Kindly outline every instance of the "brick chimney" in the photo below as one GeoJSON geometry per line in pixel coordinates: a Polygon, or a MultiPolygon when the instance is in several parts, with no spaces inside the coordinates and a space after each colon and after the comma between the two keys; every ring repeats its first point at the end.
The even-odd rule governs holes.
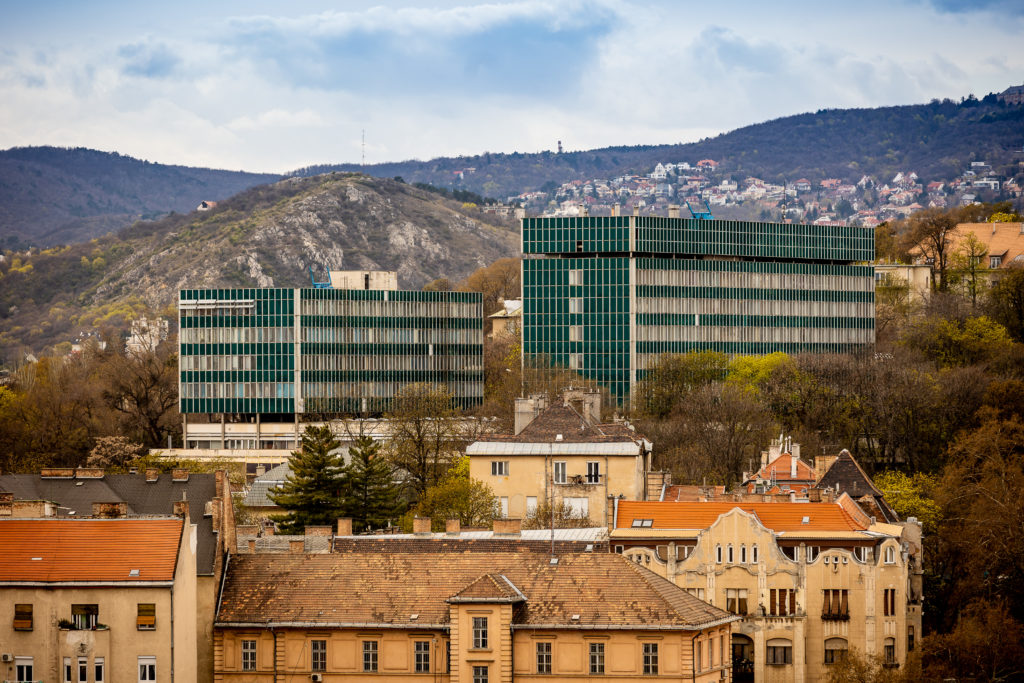
{"type": "Polygon", "coordinates": [[[173,502],[173,507],[172,514],[176,516],[180,516],[189,521],[190,517],[189,502],[186,500],[182,500],[173,502]]]}
{"type": "Polygon", "coordinates": [[[459,536],[461,531],[461,524],[459,519],[447,519],[446,522],[446,534],[450,536],[459,536]]]}
{"type": "Polygon", "coordinates": [[[431,519],[417,516],[413,520],[413,532],[417,535],[427,535],[431,533],[431,519]]]}
{"type": "Polygon", "coordinates": [[[247,540],[248,553],[252,554],[256,554],[256,539],[252,538],[247,540]]]}
{"type": "Polygon", "coordinates": [[[75,475],[77,479],[103,479],[105,473],[104,468],[94,468],[80,467],[75,470],[75,475]]]}
{"type": "Polygon", "coordinates": [[[290,539],[289,542],[289,552],[293,554],[300,554],[304,553],[305,549],[305,543],[304,539],[290,539]]]}
{"type": "Polygon", "coordinates": [[[158,468],[147,468],[145,471],[145,481],[148,483],[152,483],[158,481],[160,472],[158,468]]]}
{"type": "Polygon", "coordinates": [[[547,400],[545,396],[539,395],[535,395],[528,398],[517,398],[515,401],[515,414],[514,431],[515,435],[520,434],[547,406],[547,400]]]}
{"type": "Polygon", "coordinates": [[[74,468],[41,468],[40,473],[40,477],[44,479],[57,478],[65,479],[64,478],[70,479],[74,477],[75,472],[74,468]]]}
{"type": "Polygon", "coordinates": [[[275,533],[275,526],[273,522],[269,520],[264,522],[263,532],[263,536],[273,536],[275,533]]]}
{"type": "MultiPolygon", "coordinates": [[[[55,506],[47,501],[37,500],[12,500],[9,504],[10,516],[14,517],[31,518],[38,518],[55,516],[56,510],[55,506]]],[[[8,504],[4,503],[4,508],[7,509],[8,504]]]]}
{"type": "Polygon", "coordinates": [[[353,534],[352,518],[338,518],[337,523],[337,536],[352,536],[353,534]]]}
{"type": "Polygon", "coordinates": [[[127,502],[94,502],[92,505],[92,516],[102,518],[122,518],[127,516],[127,502]]]}
{"type": "Polygon", "coordinates": [[[185,468],[173,468],[172,471],[172,482],[187,482],[189,479],[189,470],[185,468]]]}
{"type": "Polygon", "coordinates": [[[504,519],[495,519],[493,522],[493,532],[495,536],[519,536],[521,532],[521,518],[506,518],[504,519]]]}

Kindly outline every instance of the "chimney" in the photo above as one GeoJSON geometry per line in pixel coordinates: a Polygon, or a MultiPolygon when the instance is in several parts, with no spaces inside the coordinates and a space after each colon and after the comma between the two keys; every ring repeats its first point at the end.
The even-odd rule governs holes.
{"type": "Polygon", "coordinates": [[[797,469],[798,457],[794,455],[790,455],[791,468],[790,471],[790,479],[796,479],[797,475],[797,469]]]}
{"type": "MultiPolygon", "coordinates": [[[[10,507],[10,516],[14,517],[31,518],[39,518],[55,516],[56,509],[52,504],[46,501],[38,500],[13,500],[9,503],[10,507]]],[[[7,505],[5,502],[4,506],[6,509],[7,505]]]]}
{"type": "Polygon", "coordinates": [[[309,526],[305,527],[305,536],[326,537],[331,537],[332,528],[328,525],[322,526],[309,526]]]}
{"type": "Polygon", "coordinates": [[[514,431],[515,435],[519,435],[538,415],[544,408],[544,402],[538,397],[534,396],[529,398],[517,398],[515,401],[515,416],[514,431]]]}
{"type": "Polygon", "coordinates": [[[595,391],[582,393],[583,416],[589,425],[599,424],[601,420],[601,396],[599,392],[595,391]]]}
{"type": "Polygon", "coordinates": [[[495,536],[519,536],[521,532],[521,518],[506,518],[504,519],[493,519],[493,532],[495,536]]]}
{"type": "Polygon", "coordinates": [[[122,518],[127,516],[127,502],[94,502],[92,505],[92,516],[100,518],[122,518]]]}
{"type": "Polygon", "coordinates": [[[305,549],[305,539],[290,539],[289,542],[289,552],[293,554],[300,554],[304,553],[305,549]]]}
{"type": "Polygon", "coordinates": [[[615,217],[619,216],[620,212],[620,208],[618,204],[613,204],[611,207],[611,216],[615,217]]]}
{"type": "Polygon", "coordinates": [[[450,536],[459,536],[461,531],[461,524],[459,519],[447,519],[446,522],[446,534],[450,536]]]}
{"type": "Polygon", "coordinates": [[[680,205],[668,205],[668,218],[680,218],[680,205]]]}
{"type": "Polygon", "coordinates": [[[818,488],[812,488],[808,490],[808,497],[810,502],[821,502],[822,498],[822,490],[818,488]]]}
{"type": "Polygon", "coordinates": [[[41,468],[40,473],[40,477],[44,479],[58,478],[61,479],[69,479],[74,478],[75,471],[74,468],[41,468]]]}
{"type": "Polygon", "coordinates": [[[94,468],[80,467],[75,470],[75,475],[77,479],[102,479],[105,473],[103,468],[94,468]]]}
{"type": "Polygon", "coordinates": [[[172,471],[172,482],[187,482],[189,479],[189,470],[184,468],[173,468],[172,471]]]}
{"type": "Polygon", "coordinates": [[[148,483],[152,483],[157,481],[160,473],[159,469],[153,468],[147,468],[145,471],[145,481],[148,483]]]}
{"type": "Polygon", "coordinates": [[[413,518],[413,532],[417,535],[429,535],[431,532],[431,519],[417,516],[413,518]]]}
{"type": "Polygon", "coordinates": [[[353,534],[352,518],[337,518],[337,536],[352,536],[353,534]]]}
{"type": "Polygon", "coordinates": [[[172,514],[176,516],[180,516],[187,520],[190,519],[189,512],[189,502],[186,500],[182,500],[173,502],[173,510],[172,514]]]}
{"type": "Polygon", "coordinates": [[[263,536],[273,536],[275,533],[275,526],[273,521],[268,520],[264,522],[263,532],[263,536]]]}
{"type": "Polygon", "coordinates": [[[243,536],[257,536],[259,531],[259,525],[238,525],[236,528],[237,534],[243,536]]]}
{"type": "Polygon", "coordinates": [[[248,552],[250,554],[256,554],[256,538],[251,538],[247,540],[248,552]]]}

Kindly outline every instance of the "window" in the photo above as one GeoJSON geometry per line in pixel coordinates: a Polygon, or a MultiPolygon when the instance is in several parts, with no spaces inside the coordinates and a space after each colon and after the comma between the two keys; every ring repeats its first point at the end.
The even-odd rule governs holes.
{"type": "Polygon", "coordinates": [[[369,641],[363,641],[363,672],[378,672],[378,642],[374,640],[369,641]]]}
{"type": "Polygon", "coordinates": [[[796,593],[795,589],[770,589],[769,594],[769,615],[774,616],[787,616],[794,615],[796,611],[795,606],[795,597],[796,593]]]}
{"type": "Polygon", "coordinates": [[[913,652],[915,645],[915,633],[914,626],[908,626],[907,645],[907,652],[913,652]]]}
{"type": "Polygon", "coordinates": [[[156,656],[138,656],[139,683],[152,683],[156,681],[156,656]]]}
{"type": "Polygon", "coordinates": [[[740,550],[740,564],[747,564],[747,549],[746,545],[741,545],[740,550]]]}
{"type": "Polygon", "coordinates": [[[600,463],[595,461],[588,461],[587,466],[586,482],[589,484],[598,484],[600,481],[600,463]]]}
{"type": "Polygon", "coordinates": [[[755,564],[759,562],[759,558],[758,545],[754,544],[752,547],[752,558],[751,562],[755,564]]]}
{"type": "Polygon", "coordinates": [[[716,563],[722,563],[723,556],[722,552],[722,548],[720,544],[716,546],[716,563]]]}
{"type": "Polygon", "coordinates": [[[897,664],[896,657],[896,650],[895,639],[890,637],[885,639],[884,644],[884,656],[885,664],[889,666],[894,666],[897,664]]]}
{"type": "Polygon", "coordinates": [[[569,342],[579,342],[583,341],[583,325],[569,325],[569,342]]]}
{"type": "Polygon", "coordinates": [[[651,528],[653,525],[653,519],[641,519],[637,518],[632,520],[631,526],[635,528],[651,528]]]}
{"type": "Polygon", "coordinates": [[[473,617],[473,649],[484,649],[488,648],[488,621],[487,617],[473,617]]]}
{"type": "Polygon", "coordinates": [[[17,631],[29,631],[33,630],[33,604],[15,604],[14,614],[13,629],[17,631]]]}
{"type": "Polygon", "coordinates": [[[578,269],[570,269],[568,272],[568,284],[571,286],[578,286],[583,285],[583,271],[578,269]]]}
{"type": "Polygon", "coordinates": [[[549,642],[536,642],[537,674],[548,674],[552,673],[552,644],[549,642]]]}
{"type": "Polygon", "coordinates": [[[565,461],[556,461],[553,463],[554,483],[559,484],[565,484],[567,480],[567,465],[565,461]]]}
{"type": "Polygon", "coordinates": [[[734,549],[732,545],[733,544],[729,544],[727,548],[727,562],[731,564],[734,563],[734,549]]]}
{"type": "Polygon", "coordinates": [[[501,518],[507,518],[509,515],[509,497],[505,496],[499,497],[499,513],[501,518]]]}
{"type": "Polygon", "coordinates": [[[590,643],[589,649],[590,669],[590,674],[605,674],[605,647],[604,643],[590,643]]]}
{"type": "Polygon", "coordinates": [[[840,638],[830,638],[825,640],[824,661],[825,664],[831,664],[839,662],[846,656],[848,648],[847,640],[840,638]]]}
{"type": "Polygon", "coordinates": [[[715,650],[715,642],[713,638],[709,638],[708,643],[708,664],[709,668],[714,666],[715,650]]]}
{"type": "Polygon", "coordinates": [[[704,666],[703,655],[703,641],[696,641],[695,659],[695,663],[697,671],[703,670],[704,666]]]}
{"type": "Polygon", "coordinates": [[[884,562],[887,564],[894,564],[896,560],[895,559],[895,549],[891,546],[887,546],[884,551],[884,562]]]}
{"type": "Polygon", "coordinates": [[[769,639],[767,643],[766,663],[770,665],[786,665],[792,663],[792,645],[791,641],[783,639],[769,639]]]}
{"type": "Polygon", "coordinates": [[[94,669],[95,683],[104,683],[105,677],[105,659],[102,657],[96,657],[94,660],[94,669]]]}
{"type": "Polygon", "coordinates": [[[79,657],[77,661],[78,667],[78,683],[87,683],[88,679],[88,657],[79,657]]]}
{"type": "Polygon", "coordinates": [[[72,683],[72,665],[70,656],[63,658],[64,672],[64,676],[63,680],[67,683],[72,683]]]}
{"type": "Polygon", "coordinates": [[[149,604],[141,603],[137,605],[137,630],[155,630],[155,604],[149,604]]]}
{"type": "Polygon", "coordinates": [[[32,657],[15,657],[16,679],[17,683],[29,683],[35,680],[33,673],[33,665],[34,661],[32,657]]]}
{"type": "Polygon", "coordinates": [[[997,256],[990,256],[990,264],[989,266],[991,269],[1000,268],[1002,264],[1002,256],[1001,255],[997,256]]]}
{"type": "Polygon", "coordinates": [[[692,595],[703,601],[705,597],[705,588],[686,588],[685,590],[692,595]]]}
{"type": "Polygon", "coordinates": [[[509,461],[491,461],[491,472],[492,476],[509,476],[509,461]]]}
{"type": "Polygon", "coordinates": [[[241,645],[242,671],[255,671],[257,667],[257,640],[242,640],[241,645]]]}
{"type": "Polygon", "coordinates": [[[526,512],[527,516],[533,516],[536,514],[538,505],[538,500],[536,496],[526,496],[526,512]]]}
{"type": "Polygon", "coordinates": [[[72,622],[75,629],[95,629],[98,622],[98,605],[92,604],[72,604],[72,622]]]}
{"type": "Polygon", "coordinates": [[[583,359],[581,353],[569,353],[569,369],[583,369],[583,359]]]}
{"type": "Polygon", "coordinates": [[[326,671],[327,659],[327,641],[323,639],[315,639],[310,642],[311,662],[311,671],[318,672],[326,671]]]}
{"type": "Polygon", "coordinates": [[[430,670],[430,641],[415,641],[414,646],[414,664],[416,673],[428,673],[430,670]]]}
{"type": "Polygon", "coordinates": [[[575,297],[569,299],[569,313],[575,314],[584,312],[583,299],[581,298],[575,297]]]}
{"type": "Polygon", "coordinates": [[[807,562],[813,562],[816,558],[820,552],[820,548],[816,546],[808,546],[806,549],[806,558],[807,562]]]}
{"type": "Polygon", "coordinates": [[[734,614],[738,614],[743,615],[747,614],[747,589],[726,589],[726,610],[734,614]]]}
{"type": "Polygon", "coordinates": [[[488,683],[488,666],[473,666],[473,683],[488,683]]]}
{"type": "Polygon", "coordinates": [[[658,675],[658,643],[643,643],[643,675],[658,675]]]}
{"type": "Polygon", "coordinates": [[[568,506],[575,518],[582,519],[589,517],[589,498],[585,497],[567,497],[563,499],[563,503],[568,506]]]}
{"type": "Polygon", "coordinates": [[[849,620],[848,590],[844,589],[826,589],[824,592],[824,598],[822,615],[822,619],[829,620],[849,620]]]}
{"type": "Polygon", "coordinates": [[[896,589],[891,588],[889,589],[884,589],[883,594],[883,610],[884,616],[895,616],[896,614],[895,600],[896,594],[896,589]]]}

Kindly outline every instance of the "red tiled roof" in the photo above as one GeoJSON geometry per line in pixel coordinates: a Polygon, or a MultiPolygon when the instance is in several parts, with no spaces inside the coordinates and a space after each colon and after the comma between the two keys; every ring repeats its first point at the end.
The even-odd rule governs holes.
{"type": "Polygon", "coordinates": [[[757,476],[764,479],[771,479],[771,474],[773,467],[775,471],[775,480],[780,482],[793,481],[808,481],[813,483],[816,479],[816,474],[814,469],[809,465],[797,457],[797,464],[796,477],[791,477],[793,455],[784,453],[779,456],[769,463],[758,472],[757,476]]]}
{"type": "Polygon", "coordinates": [[[140,519],[20,519],[0,520],[0,582],[9,581],[53,582],[64,581],[113,581],[130,583],[136,581],[173,581],[184,520],[176,518],[140,519]],[[130,576],[131,570],[138,570],[138,576],[130,576]]]}
{"type": "Polygon", "coordinates": [[[616,528],[632,528],[634,519],[653,519],[652,529],[707,529],[721,516],[734,508],[755,514],[765,527],[777,532],[824,531],[859,531],[867,528],[853,519],[842,506],[832,503],[812,503],[689,502],[621,501],[618,506],[616,528]],[[808,523],[802,522],[806,516],[808,523]]]}

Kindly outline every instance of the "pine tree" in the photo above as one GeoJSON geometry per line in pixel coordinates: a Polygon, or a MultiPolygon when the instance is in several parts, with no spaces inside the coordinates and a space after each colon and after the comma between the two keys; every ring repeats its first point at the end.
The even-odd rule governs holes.
{"type": "Polygon", "coordinates": [[[300,450],[293,453],[289,463],[291,473],[282,486],[268,492],[268,497],[288,513],[273,518],[279,525],[282,534],[303,534],[306,526],[319,525],[333,525],[343,510],[343,499],[346,487],[346,470],[342,458],[334,453],[341,445],[328,426],[308,426],[302,436],[300,450]]]}
{"type": "Polygon", "coordinates": [[[400,510],[399,491],[394,481],[392,465],[379,453],[381,445],[368,436],[360,436],[350,451],[350,463],[348,467],[348,486],[345,506],[347,514],[352,518],[354,532],[383,527],[397,516],[400,510]]]}

